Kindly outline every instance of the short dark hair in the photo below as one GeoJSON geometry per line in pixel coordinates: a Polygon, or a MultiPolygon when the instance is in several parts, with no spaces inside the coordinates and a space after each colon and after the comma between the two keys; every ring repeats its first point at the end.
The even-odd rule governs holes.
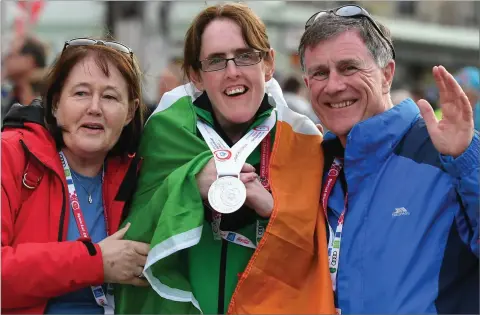
{"type": "Polygon", "coordinates": [[[142,97],[141,74],[136,60],[134,56],[129,54],[123,53],[104,45],[90,45],[86,46],[71,46],[64,50],[53,65],[46,78],[45,90],[43,92],[43,105],[45,108],[45,122],[49,130],[54,137],[58,150],[65,146],[63,139],[61,126],[59,126],[53,112],[58,101],[67,78],[74,66],[83,60],[88,56],[93,56],[96,63],[106,76],[110,76],[109,66],[109,62],[113,64],[119,71],[125,80],[129,89],[128,93],[129,101],[129,111],[135,111],[132,121],[123,129],[119,139],[113,148],[109,152],[108,156],[118,156],[136,152],[143,127],[145,114],[147,109],[142,97]],[[133,101],[139,99],[139,105],[135,109],[133,101]]]}
{"type": "MultiPolygon", "coordinates": [[[[360,35],[371,54],[377,65],[382,68],[386,66],[389,61],[393,59],[393,55],[390,47],[380,35],[370,21],[366,18],[359,18],[343,17],[332,14],[324,14],[317,19],[311,26],[307,28],[301,38],[298,50],[302,70],[306,70],[304,60],[306,48],[315,46],[322,42],[347,31],[355,30],[359,31],[360,35]]],[[[389,29],[379,22],[375,21],[384,35],[388,40],[392,41],[389,29]]]]}
{"type": "Polygon", "coordinates": [[[45,47],[40,41],[35,39],[31,37],[26,37],[23,44],[22,48],[21,48],[19,53],[22,55],[28,55],[32,56],[35,62],[36,67],[40,68],[44,68],[46,65],[46,51],[45,47]]]}
{"type": "Polygon", "coordinates": [[[266,31],[266,26],[261,20],[253,11],[253,10],[244,4],[238,3],[229,3],[225,4],[220,4],[208,7],[201,11],[193,20],[185,36],[183,66],[184,72],[186,77],[190,78],[190,71],[198,72],[200,68],[199,60],[201,48],[201,38],[206,27],[213,21],[217,19],[229,19],[240,26],[244,40],[249,47],[256,49],[265,53],[265,58],[269,58],[269,52],[271,48],[266,31]]]}

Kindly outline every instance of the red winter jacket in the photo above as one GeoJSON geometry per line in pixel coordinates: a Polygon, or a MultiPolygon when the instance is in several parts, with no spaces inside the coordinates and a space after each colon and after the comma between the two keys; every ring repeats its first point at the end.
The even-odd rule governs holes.
{"type": "MultiPolygon", "coordinates": [[[[68,190],[64,173],[53,138],[42,124],[43,108],[32,105],[27,107],[13,109],[6,117],[2,132],[1,145],[1,242],[2,246],[1,287],[1,312],[10,314],[43,313],[49,299],[92,285],[98,285],[104,282],[103,262],[99,246],[88,241],[65,241],[67,233],[69,217],[69,207],[68,190]],[[43,165],[43,177],[36,188],[30,191],[21,185],[29,155],[43,165]],[[22,203],[22,197],[29,197],[22,203]]],[[[106,163],[103,191],[111,233],[117,231],[124,213],[125,203],[130,197],[135,185],[138,168],[138,158],[130,157],[108,159],[106,163]]]]}

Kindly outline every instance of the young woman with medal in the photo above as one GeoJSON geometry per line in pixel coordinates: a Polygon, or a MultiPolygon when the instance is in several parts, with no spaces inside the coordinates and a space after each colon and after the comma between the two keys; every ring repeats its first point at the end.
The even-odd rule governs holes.
{"type": "Polygon", "coordinates": [[[128,227],[119,230],[119,226],[128,209],[126,205],[133,192],[140,160],[135,154],[140,134],[143,129],[143,116],[146,108],[141,99],[141,79],[136,60],[130,48],[116,42],[82,38],[66,41],[64,48],[47,77],[43,101],[37,100],[26,107],[16,103],[5,117],[2,133],[2,207],[2,277],[2,313],[15,314],[114,314],[112,283],[123,283],[136,286],[148,285],[147,281],[138,277],[142,272],[149,248],[149,244],[121,239],[128,227]]]}
{"type": "Polygon", "coordinates": [[[118,287],[117,310],[122,313],[201,313],[212,314],[237,313],[334,313],[333,298],[329,275],[324,215],[319,206],[322,169],[321,133],[308,118],[295,113],[286,106],[280,87],[273,78],[275,54],[269,43],[264,23],[244,4],[223,4],[205,8],[193,21],[185,37],[184,56],[184,71],[191,82],[166,93],[147,123],[141,140],[140,151],[144,161],[128,221],[139,228],[131,228],[125,236],[129,239],[152,243],[143,274],[150,283],[152,288],[118,287]]]}

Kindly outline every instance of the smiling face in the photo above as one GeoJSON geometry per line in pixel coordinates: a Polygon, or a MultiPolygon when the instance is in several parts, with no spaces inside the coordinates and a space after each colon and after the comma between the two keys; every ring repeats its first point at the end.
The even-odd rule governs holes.
{"type": "Polygon", "coordinates": [[[108,78],[97,65],[93,55],[89,55],[73,67],[64,85],[53,113],[59,126],[63,128],[63,138],[65,145],[65,149],[70,151],[77,156],[87,158],[104,155],[115,145],[119,138],[123,129],[132,119],[134,105],[138,100],[129,105],[128,89],[126,81],[118,70],[112,63],[108,62],[109,74],[108,78]]]}
{"type": "Polygon", "coordinates": [[[326,128],[338,136],[345,147],[345,138],[354,125],[373,116],[383,112],[393,106],[391,102],[389,92],[395,68],[394,61],[390,61],[385,68],[381,69],[375,62],[357,31],[352,30],[340,34],[305,50],[305,64],[306,74],[304,79],[308,87],[313,109],[326,128]]]}
{"type": "MultiPolygon", "coordinates": [[[[247,123],[252,119],[259,108],[265,94],[265,82],[271,79],[273,72],[273,51],[271,51],[268,58],[264,58],[257,64],[246,66],[236,66],[233,61],[229,61],[226,68],[218,71],[206,72],[200,70],[192,75],[192,80],[198,89],[206,91],[211,102],[215,115],[222,127],[230,127],[234,125],[247,123]]],[[[241,57],[245,53],[256,51],[248,46],[243,38],[240,26],[229,19],[215,19],[206,26],[201,38],[202,43],[199,60],[203,60],[216,57],[225,58],[241,57]]]]}

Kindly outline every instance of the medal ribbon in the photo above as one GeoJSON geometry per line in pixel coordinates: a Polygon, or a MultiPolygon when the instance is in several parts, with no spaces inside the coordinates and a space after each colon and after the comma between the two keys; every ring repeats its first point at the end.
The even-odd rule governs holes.
{"type": "Polygon", "coordinates": [[[325,215],[328,224],[329,230],[328,256],[329,260],[329,267],[333,290],[335,293],[336,289],[336,284],[340,252],[340,247],[344,220],[347,209],[347,204],[348,192],[346,195],[344,201],[344,209],[340,215],[335,233],[334,233],[332,228],[328,221],[327,206],[328,208],[328,200],[335,184],[338,178],[343,165],[343,159],[335,158],[327,175],[327,180],[324,188],[322,192],[321,200],[325,215]]]}
{"type": "Polygon", "coordinates": [[[248,157],[255,149],[275,125],[276,119],[276,115],[275,111],[272,111],[269,117],[260,125],[252,129],[231,148],[230,148],[214,129],[201,120],[197,120],[197,126],[199,130],[211,151],[212,151],[216,166],[217,173],[217,177],[228,176],[234,176],[239,177],[240,172],[248,157]]]}
{"type": "MultiPolygon", "coordinates": [[[[225,240],[241,246],[247,247],[255,249],[258,245],[265,231],[266,227],[260,220],[256,220],[256,242],[254,243],[248,238],[238,233],[230,231],[221,231],[220,228],[221,218],[222,214],[212,209],[212,229],[214,236],[215,240],[225,239],[225,240]]],[[[270,187],[268,177],[269,171],[270,143],[270,137],[265,137],[262,142],[261,152],[260,169],[260,176],[262,184],[268,191],[270,187]]]]}
{"type": "MultiPolygon", "coordinates": [[[[263,186],[268,190],[270,188],[268,180],[269,172],[270,144],[271,145],[270,137],[266,137],[274,126],[276,121],[276,114],[273,110],[271,115],[260,125],[251,130],[231,148],[224,141],[213,128],[201,121],[197,121],[197,126],[203,137],[213,154],[215,161],[218,177],[231,175],[238,176],[249,155],[253,152],[260,142],[262,143],[260,170],[260,180],[263,186]]],[[[221,214],[212,209],[212,229],[215,240],[225,239],[227,241],[238,245],[255,249],[259,242],[263,236],[266,227],[258,219],[256,223],[256,242],[254,243],[248,238],[236,232],[220,230],[221,214]]]]}
{"type": "MultiPolygon", "coordinates": [[[[74,216],[80,236],[84,238],[90,238],[90,237],[80,205],[72,177],[70,168],[63,152],[59,151],[59,155],[63,166],[69,193],[69,197],[74,216]]],[[[98,305],[104,308],[104,314],[114,314],[114,305],[113,294],[109,291],[112,291],[109,284],[107,286],[107,296],[104,292],[102,286],[91,286],[92,293],[98,305]]],[[[103,201],[103,206],[105,219],[105,223],[107,235],[109,235],[108,218],[104,200],[103,201]]],[[[104,173],[102,171],[102,182],[103,184],[104,173]]]]}

